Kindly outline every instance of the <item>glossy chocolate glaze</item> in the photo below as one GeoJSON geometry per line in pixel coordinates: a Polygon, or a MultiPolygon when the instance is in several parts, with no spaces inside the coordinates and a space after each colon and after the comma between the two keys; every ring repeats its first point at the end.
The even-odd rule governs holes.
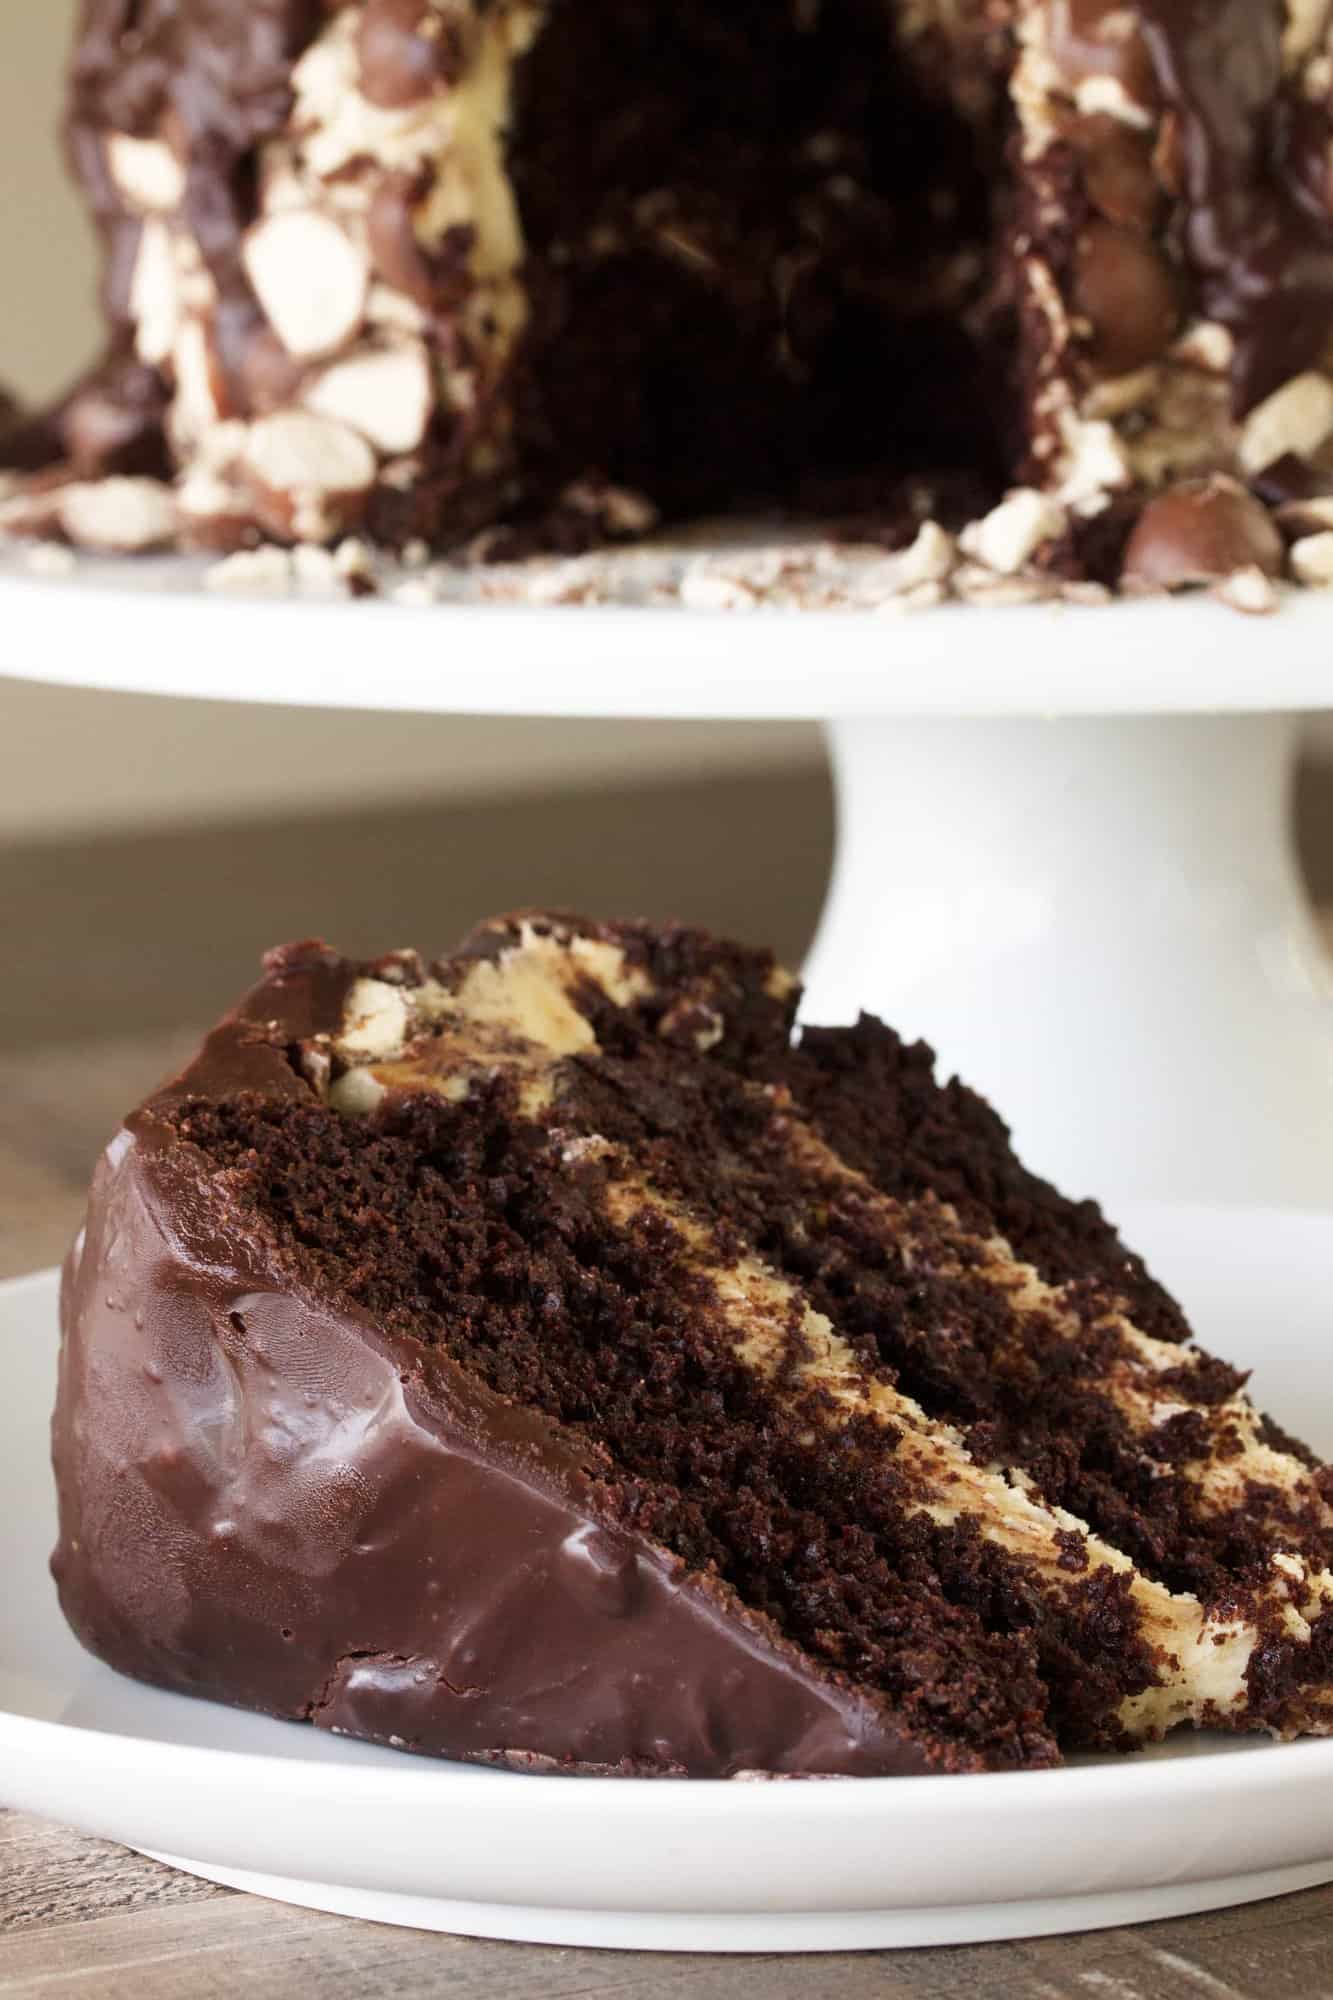
{"type": "Polygon", "coordinates": [[[1150,0],[1143,13],[1143,32],[1164,102],[1180,119],[1176,145],[1182,184],[1182,244],[1199,282],[1205,314],[1228,326],[1237,338],[1235,380],[1242,410],[1319,359],[1333,331],[1333,219],[1325,199],[1311,205],[1302,156],[1315,151],[1326,164],[1333,131],[1328,104],[1305,101],[1282,80],[1281,45],[1286,10],[1275,0],[1150,0]]]}
{"type": "MultiPolygon", "coordinates": [[[[143,223],[124,203],[108,168],[105,139],[112,130],[146,138],[167,134],[186,166],[185,212],[218,295],[215,325],[222,371],[238,379],[248,347],[263,323],[240,261],[241,236],[253,218],[252,175],[257,147],[282,131],[291,110],[291,68],[324,19],[320,0],[247,0],[244,5],[218,5],[215,0],[85,0],[71,68],[65,130],[68,158],[92,213],[103,247],[102,304],[116,341],[132,333],[131,286],[143,223]]],[[[118,382],[110,372],[105,394],[114,401],[118,382]]]]}
{"type": "Polygon", "coordinates": [[[363,1314],[295,1291],[275,1270],[264,1241],[225,1217],[201,1156],[173,1135],[160,1114],[183,1095],[239,1090],[301,1096],[307,1089],[285,1057],[286,1044],[337,1024],[351,971],[312,947],[278,956],[268,978],[208,1040],[185,1074],[133,1117],[107,1150],[63,1281],[60,1385],[53,1435],[61,1530],[53,1565],[65,1614],[85,1646],[119,1670],[164,1686],[422,1752],[535,1768],[697,1775],[914,1773],[929,1763],[883,1708],[817,1666],[720,1587],[690,1575],[666,1552],[601,1520],[595,1460],[545,1420],[493,1397],[440,1355],[383,1335],[363,1314]]]}
{"type": "Polygon", "coordinates": [[[138,360],[128,336],[120,338],[55,404],[6,424],[0,412],[0,463],[23,472],[59,465],[77,476],[116,474],[169,478],[171,470],[164,426],[168,397],[161,374],[138,360]]]}
{"type": "Polygon", "coordinates": [[[1234,380],[1238,408],[1242,413],[1291,376],[1317,363],[1333,333],[1333,194],[1328,165],[1333,126],[1328,103],[1303,96],[1299,76],[1283,78],[1282,46],[1287,11],[1281,0],[1141,0],[1131,11],[1116,0],[1058,0],[1053,9],[1052,54],[1070,81],[1096,76],[1112,79],[1158,131],[1158,166],[1177,196],[1176,247],[1195,285],[1201,316],[1229,327],[1236,340],[1234,380]]]}

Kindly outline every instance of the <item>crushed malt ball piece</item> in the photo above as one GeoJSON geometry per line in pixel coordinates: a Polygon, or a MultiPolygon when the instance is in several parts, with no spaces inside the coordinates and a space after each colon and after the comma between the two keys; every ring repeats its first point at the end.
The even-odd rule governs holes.
{"type": "Polygon", "coordinates": [[[1179,484],[1149,502],[1140,515],[1127,545],[1121,573],[1122,584],[1133,590],[1172,590],[1215,583],[1240,570],[1253,568],[1270,578],[1281,576],[1284,560],[1283,540],[1266,509],[1233,480],[1219,477],[1179,484]]]}

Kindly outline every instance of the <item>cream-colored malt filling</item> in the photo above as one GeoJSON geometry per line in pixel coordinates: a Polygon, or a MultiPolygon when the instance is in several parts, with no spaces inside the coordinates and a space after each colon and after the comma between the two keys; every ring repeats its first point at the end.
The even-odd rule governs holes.
{"type": "Polygon", "coordinates": [[[809,1123],[785,1089],[732,1077],[725,1085],[742,1124],[709,1161],[707,1185],[736,1194],[735,1213],[712,1214],[652,1094],[604,1044],[599,1022],[659,1017],[655,1038],[700,1060],[727,1043],[726,995],[703,987],[665,1009],[650,972],[619,945],[545,920],[521,924],[501,951],[428,979],[364,977],[349,992],[343,1029],[307,1062],[335,1109],[379,1116],[418,1097],[460,1107],[502,1082],[542,1150],[574,1177],[602,1227],[631,1246],[652,1243],[664,1280],[694,1304],[714,1353],[787,1423],[793,1457],[830,1447],[878,1499],[886,1552],[915,1531],[933,1537],[941,1567],[970,1547],[1028,1607],[1043,1660],[1058,1660],[1105,1624],[1109,1600],[1131,1642],[1128,1667],[1099,1686],[1100,1711],[1069,1724],[1077,1740],[1128,1741],[1154,1737],[1181,1723],[1323,1730],[1330,1697],[1322,1622],[1333,1607],[1329,1511],[1315,1469],[1274,1443],[1234,1377],[1194,1349],[1144,1333],[1112,1291],[1047,1281],[999,1235],[965,1225],[954,1207],[932,1195],[905,1201],[884,1195],[809,1123]],[[1203,1593],[1168,1581],[1170,1565],[1127,1549],[1044,1491],[1045,1467],[999,1436],[940,1415],[943,1382],[911,1395],[866,1335],[875,1297],[854,1274],[858,1254],[867,1270],[892,1265],[940,1310],[932,1333],[942,1355],[968,1314],[1001,1330],[993,1361],[1003,1372],[1069,1374],[1122,1437],[1133,1488],[1159,1480],[1172,1491],[1176,1520],[1199,1538],[1243,1519],[1256,1549],[1229,1577],[1219,1568],[1203,1593]],[[642,1089],[639,1139],[600,1129],[595,1110],[603,1072],[618,1116],[642,1089]],[[1280,1702],[1258,1707],[1253,1662],[1279,1651],[1289,1684],[1280,1702]],[[762,1217],[778,1186],[797,1201],[798,1254],[762,1217]],[[834,1267],[853,1313],[841,1328],[826,1274],[834,1267]],[[1186,1448],[1162,1452],[1162,1439],[1180,1437],[1186,1448]]]}

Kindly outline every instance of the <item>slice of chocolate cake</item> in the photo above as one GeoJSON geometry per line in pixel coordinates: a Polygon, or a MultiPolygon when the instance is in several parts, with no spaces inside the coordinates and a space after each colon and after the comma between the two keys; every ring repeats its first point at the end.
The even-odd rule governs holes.
{"type": "MultiPolygon", "coordinates": [[[[55,411],[45,437],[69,479],[172,462],[176,532],[192,546],[325,542],[355,532],[390,547],[454,545],[504,523],[568,549],[707,510],[824,509],[919,525],[936,510],[985,574],[1097,578],[1152,589],[1244,572],[1263,589],[1286,559],[1270,507],[1293,538],[1326,531],[1333,506],[1333,18],[1320,0],[552,0],[84,0],[70,83],[69,155],[102,239],[111,361],[55,411]]],[[[5,518],[124,548],[161,539],[161,506],[122,490],[112,511],[77,505],[72,523],[44,488],[5,518]]]]}
{"type": "Polygon", "coordinates": [[[355,964],[314,943],[274,953],[262,982],[107,1149],[66,1275],[55,1453],[62,1527],[54,1565],[65,1612],[84,1643],[118,1669],[165,1686],[417,1751],[539,1769],[688,1774],[876,1774],[1051,1765],[1070,1750],[1128,1748],[1179,1726],[1323,1732],[1333,1714],[1333,1596],[1326,1472],[1250,1406],[1237,1371],[1190,1346],[1182,1314],[1091,1204],[1069,1202],[1020,1166],[994,1113],[876,1021],[792,1036],[797,987],[767,956],[690,932],[529,914],[488,924],[428,972],[412,952],[355,964]]]}

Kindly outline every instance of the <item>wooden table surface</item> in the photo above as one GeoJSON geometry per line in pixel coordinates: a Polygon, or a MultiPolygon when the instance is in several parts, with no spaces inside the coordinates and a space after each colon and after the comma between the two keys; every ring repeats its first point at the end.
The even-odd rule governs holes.
{"type": "MultiPolygon", "coordinates": [[[[505,1944],[384,1928],[282,1906],[206,1885],[113,1846],[13,1813],[0,1812],[0,1995],[59,2000],[234,2000],[234,1996],[300,1995],[307,2000],[406,2000],[442,1994],[470,2000],[787,2000],[827,1991],[844,2000],[926,1995],[936,2000],[1247,2000],[1333,2000],[1333,1886],[1234,1910],[1153,1925],[1020,1943],[844,1956],[715,1958],[600,1952],[505,1944]]],[[[103,1045],[0,1062],[0,1279],[56,1262],[74,1229],[93,1156],[121,1113],[184,1052],[188,1039],[103,1045]]]]}

